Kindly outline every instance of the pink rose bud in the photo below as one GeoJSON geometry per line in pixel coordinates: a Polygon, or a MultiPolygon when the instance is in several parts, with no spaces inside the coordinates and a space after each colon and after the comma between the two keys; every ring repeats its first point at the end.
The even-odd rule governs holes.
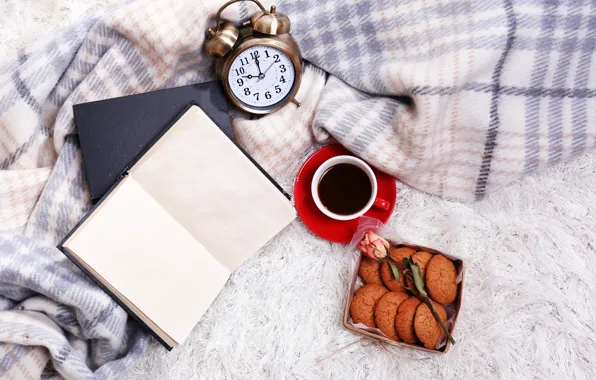
{"type": "Polygon", "coordinates": [[[384,259],[388,256],[390,249],[390,244],[386,240],[371,231],[367,231],[362,239],[358,244],[357,248],[367,256],[375,261],[379,261],[384,259]]]}

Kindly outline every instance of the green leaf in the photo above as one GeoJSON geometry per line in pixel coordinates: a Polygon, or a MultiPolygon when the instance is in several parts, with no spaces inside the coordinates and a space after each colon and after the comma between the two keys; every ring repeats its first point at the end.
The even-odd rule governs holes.
{"type": "Polygon", "coordinates": [[[404,258],[402,262],[405,267],[405,268],[409,268],[411,261],[411,257],[408,257],[404,258]]]}
{"type": "Polygon", "coordinates": [[[397,265],[390,261],[388,262],[392,272],[396,280],[399,281],[401,280],[401,276],[398,268],[397,265]]]}
{"type": "Polygon", "coordinates": [[[414,283],[418,291],[422,296],[427,297],[427,294],[425,290],[424,282],[419,265],[411,261],[410,264],[410,268],[411,270],[414,283]]]}

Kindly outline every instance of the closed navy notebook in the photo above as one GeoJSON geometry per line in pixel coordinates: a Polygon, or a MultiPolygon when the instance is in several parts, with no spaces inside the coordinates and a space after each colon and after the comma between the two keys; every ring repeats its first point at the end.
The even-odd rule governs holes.
{"type": "Polygon", "coordinates": [[[226,98],[220,83],[214,81],[134,95],[74,105],[73,109],[83,157],[85,171],[91,194],[93,200],[97,200],[103,196],[117,180],[131,162],[147,149],[177,116],[191,104],[196,104],[210,117],[218,128],[222,130],[227,137],[234,141],[234,137],[226,98]]]}

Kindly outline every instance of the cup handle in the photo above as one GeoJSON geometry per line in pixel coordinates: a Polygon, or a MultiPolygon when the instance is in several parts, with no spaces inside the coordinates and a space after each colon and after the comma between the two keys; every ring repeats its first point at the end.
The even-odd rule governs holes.
{"type": "Polygon", "coordinates": [[[389,210],[390,206],[390,204],[389,202],[385,200],[380,198],[376,198],[373,204],[376,207],[380,208],[384,210],[389,210]]]}

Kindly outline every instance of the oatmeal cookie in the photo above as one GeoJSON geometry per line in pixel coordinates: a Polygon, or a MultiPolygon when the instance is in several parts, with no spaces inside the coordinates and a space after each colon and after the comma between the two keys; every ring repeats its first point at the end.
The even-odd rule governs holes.
{"type": "Polygon", "coordinates": [[[393,340],[398,340],[398,338],[395,327],[395,318],[398,308],[402,302],[409,298],[409,294],[402,292],[389,292],[382,296],[378,302],[375,311],[375,321],[378,328],[388,337],[393,340]]]}
{"type": "Polygon", "coordinates": [[[395,327],[398,335],[405,343],[417,343],[418,340],[415,334],[413,323],[417,307],[418,307],[421,301],[413,296],[402,302],[398,309],[398,311],[395,320],[395,327]]]}
{"type": "Polygon", "coordinates": [[[367,284],[372,283],[383,285],[383,283],[380,272],[380,263],[371,259],[367,257],[363,256],[360,263],[358,273],[363,282],[367,284]]]}
{"type": "MultiPolygon", "coordinates": [[[[425,304],[421,302],[416,311],[414,321],[414,328],[416,335],[426,348],[431,349],[435,349],[443,331],[439,323],[435,319],[429,307],[425,304]]],[[[446,311],[443,306],[435,302],[434,301],[433,305],[437,313],[442,320],[446,323],[447,317],[446,311]]]]}
{"type": "Polygon", "coordinates": [[[374,311],[378,301],[382,296],[388,292],[386,288],[378,284],[364,284],[356,293],[350,306],[350,313],[354,323],[362,323],[370,327],[376,327],[374,319],[374,311]]]}
{"type": "Polygon", "coordinates": [[[392,248],[390,254],[391,259],[392,259],[397,262],[402,263],[403,259],[408,258],[406,257],[413,256],[416,252],[416,250],[412,248],[404,247],[400,247],[402,248],[392,248]]]}
{"type": "Polygon", "coordinates": [[[458,289],[457,282],[457,272],[454,263],[449,259],[443,255],[438,254],[433,256],[426,266],[425,283],[430,297],[435,301],[444,305],[454,302],[456,298],[458,289]]]}

